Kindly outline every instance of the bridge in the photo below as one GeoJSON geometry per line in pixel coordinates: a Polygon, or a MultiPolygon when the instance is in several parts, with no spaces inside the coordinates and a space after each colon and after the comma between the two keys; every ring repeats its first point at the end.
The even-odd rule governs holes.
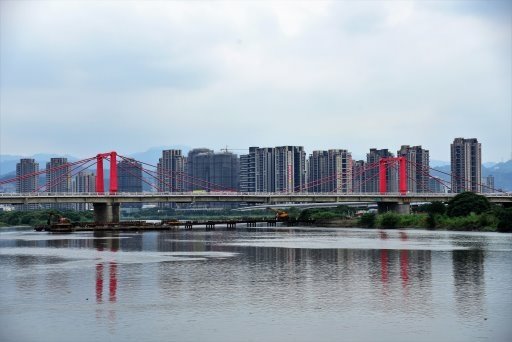
{"type": "MultiPolygon", "coordinates": [[[[287,193],[281,192],[271,193],[211,192],[207,193],[187,192],[153,192],[131,193],[116,192],[74,193],[57,193],[38,192],[34,193],[0,193],[0,204],[43,204],[66,203],[88,203],[93,204],[97,222],[114,222],[119,220],[119,205],[123,203],[194,203],[217,202],[240,202],[260,204],[317,203],[332,203],[355,202],[376,203],[382,211],[394,210],[400,213],[409,213],[411,203],[436,201],[447,202],[457,194],[450,193],[367,193],[287,193]]],[[[490,193],[484,195],[493,203],[498,203],[506,205],[512,205],[512,193],[490,193]]]]}
{"type": "MultiPolygon", "coordinates": [[[[327,203],[361,202],[377,204],[380,212],[392,210],[401,213],[410,213],[410,203],[439,201],[447,202],[457,194],[451,193],[435,193],[421,192],[413,193],[407,191],[407,180],[413,180],[407,173],[407,161],[405,157],[391,158],[381,158],[378,162],[367,165],[365,170],[379,169],[372,177],[379,177],[379,193],[360,192],[341,192],[338,188],[326,193],[308,192],[308,189],[324,182],[332,181],[335,174],[286,191],[274,192],[240,192],[203,180],[192,177],[185,181],[207,189],[203,192],[190,192],[176,191],[171,185],[173,178],[185,179],[186,174],[174,171],[164,170],[155,166],[118,155],[116,152],[109,152],[79,161],[56,166],[47,170],[43,170],[0,181],[0,186],[12,182],[18,183],[28,179],[33,179],[44,173],[58,173],[60,176],[42,186],[26,193],[0,193],[0,204],[22,205],[29,204],[88,203],[93,205],[96,222],[118,222],[120,203],[175,203],[240,202],[256,204],[327,203]],[[153,192],[118,192],[118,168],[117,157],[139,168],[146,174],[154,178],[157,182],[151,183],[144,179],[140,179],[153,187],[153,192]],[[96,164],[96,177],[95,192],[59,192],[53,191],[59,183],[68,180],[73,175],[96,164]],[[398,176],[398,192],[387,192],[387,183],[386,172],[391,167],[396,169],[398,176]],[[105,159],[110,163],[110,187],[105,192],[103,164],[105,159]],[[155,167],[156,171],[140,166],[145,165],[155,167]],[[168,190],[162,192],[162,187],[168,190]]],[[[512,194],[501,191],[483,194],[493,203],[499,203],[507,206],[512,205],[512,194]]],[[[421,169],[421,165],[414,166],[421,169]]],[[[467,182],[459,179],[458,182],[467,182]]]]}

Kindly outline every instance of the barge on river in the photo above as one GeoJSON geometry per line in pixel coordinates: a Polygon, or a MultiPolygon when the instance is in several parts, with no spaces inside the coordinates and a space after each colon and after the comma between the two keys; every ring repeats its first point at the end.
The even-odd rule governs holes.
{"type": "Polygon", "coordinates": [[[112,223],[78,222],[63,222],[59,221],[50,223],[46,225],[40,225],[33,228],[37,231],[43,231],[55,233],[66,233],[92,231],[145,231],[164,230],[193,229],[194,227],[203,228],[207,230],[212,230],[218,227],[224,227],[228,229],[236,229],[237,226],[256,227],[259,223],[271,227],[276,226],[280,221],[276,219],[241,219],[239,220],[208,220],[180,221],[176,220],[140,221],[124,221],[112,223]]]}

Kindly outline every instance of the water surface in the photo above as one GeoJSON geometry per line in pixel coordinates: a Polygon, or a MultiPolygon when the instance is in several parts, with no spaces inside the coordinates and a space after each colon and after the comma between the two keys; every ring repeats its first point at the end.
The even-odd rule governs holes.
{"type": "Polygon", "coordinates": [[[512,234],[435,232],[416,230],[390,230],[286,228],[259,228],[234,231],[186,231],[131,233],[86,233],[58,235],[13,228],[0,230],[0,341],[11,341],[336,341],[512,341],[512,234]]]}

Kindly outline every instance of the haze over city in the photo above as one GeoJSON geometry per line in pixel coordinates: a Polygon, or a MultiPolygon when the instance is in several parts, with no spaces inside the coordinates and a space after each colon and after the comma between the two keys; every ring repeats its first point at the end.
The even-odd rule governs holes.
{"type": "Polygon", "coordinates": [[[420,145],[429,150],[432,159],[449,160],[449,146],[455,137],[476,137],[482,144],[483,162],[508,160],[511,156],[512,60],[512,10],[510,1],[403,1],[240,2],[229,2],[51,1],[0,1],[0,154],[30,155],[42,152],[84,157],[111,150],[127,154],[158,146],[182,145],[196,147],[244,149],[253,146],[303,145],[308,152],[316,149],[343,148],[362,158],[370,147],[397,149],[403,144],[420,145]]]}

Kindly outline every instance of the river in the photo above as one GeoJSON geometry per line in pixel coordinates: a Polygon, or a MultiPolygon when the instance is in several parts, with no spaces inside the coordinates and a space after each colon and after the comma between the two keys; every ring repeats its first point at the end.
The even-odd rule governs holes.
{"type": "Polygon", "coordinates": [[[132,233],[86,233],[59,235],[12,227],[0,229],[0,341],[308,341],[512,341],[512,234],[403,230],[295,228],[264,228],[207,231],[203,230],[132,233]]]}

